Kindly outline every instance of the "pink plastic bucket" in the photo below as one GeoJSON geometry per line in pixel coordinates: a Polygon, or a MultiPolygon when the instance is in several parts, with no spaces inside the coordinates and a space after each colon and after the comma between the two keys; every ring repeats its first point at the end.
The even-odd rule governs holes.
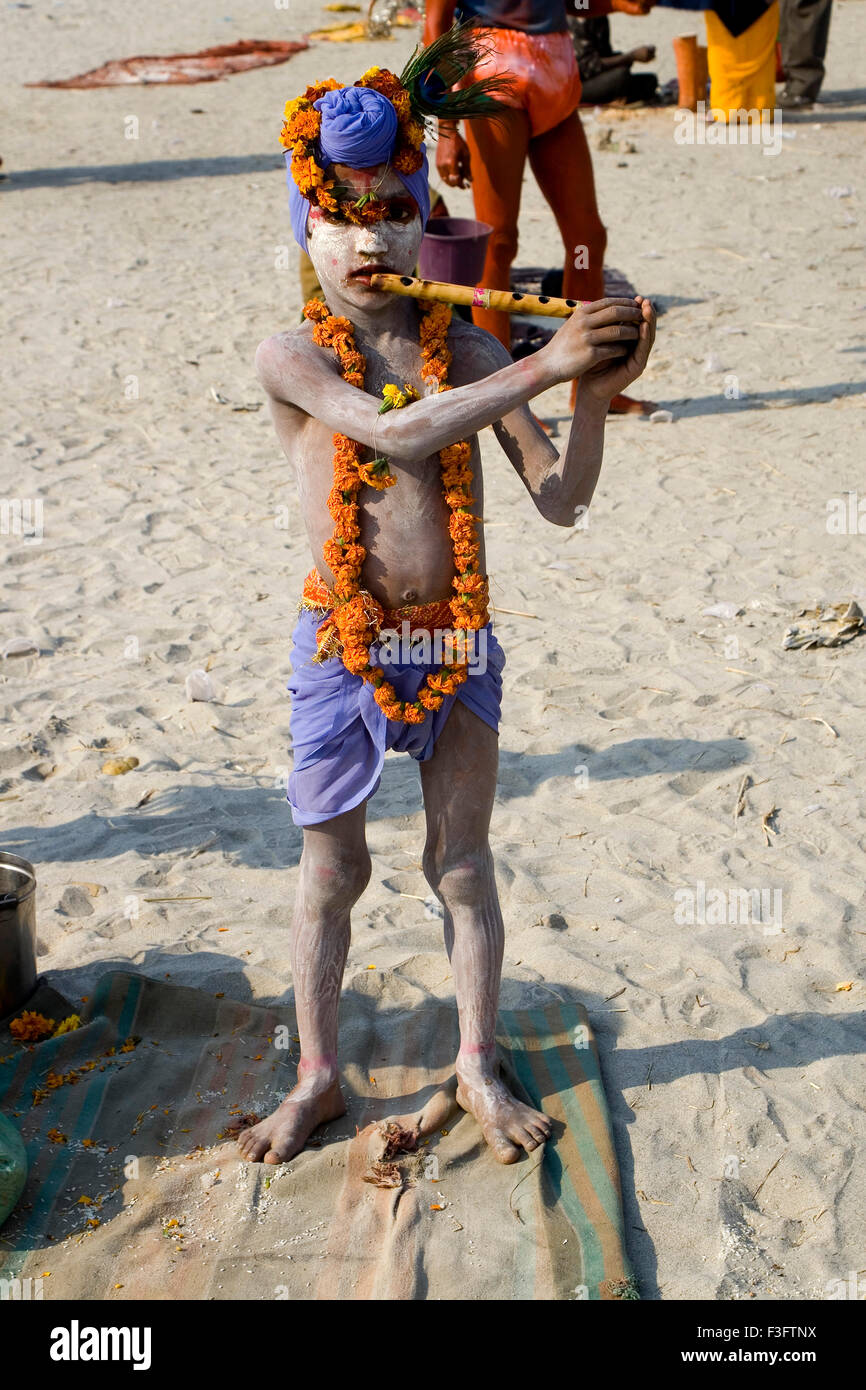
{"type": "Polygon", "coordinates": [[[490,225],[473,219],[463,218],[442,217],[429,220],[419,251],[418,271],[420,278],[474,286],[478,284],[483,270],[488,240],[492,230],[490,225]]]}

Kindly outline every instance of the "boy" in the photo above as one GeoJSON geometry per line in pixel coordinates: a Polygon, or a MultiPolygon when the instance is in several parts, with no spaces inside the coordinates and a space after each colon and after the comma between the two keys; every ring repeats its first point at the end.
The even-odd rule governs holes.
{"type": "Polygon", "coordinates": [[[504,935],[487,836],[497,776],[501,651],[487,621],[478,430],[489,424],[541,513],[554,524],[569,526],[591,497],[600,471],[607,404],[642,372],[653,342],[655,318],[649,300],[604,300],[578,308],[541,352],[518,363],[486,332],[446,314],[447,346],[436,338],[442,310],[424,318],[416,302],[372,288],[374,273],[412,274],[426,216],[426,160],[396,78],[375,68],[364,77],[394,93],[401,125],[396,135],[390,99],[359,85],[293,104],[285,143],[293,145],[292,221],[301,246],[309,249],[328,307],[308,306],[314,322],[269,338],[258,349],[256,362],[281,444],[296,470],[302,515],[317,568],[305,583],[305,605],[294,633],[291,726],[295,760],[288,795],[305,835],[291,949],[301,1054],[297,1086],[271,1116],[239,1136],[247,1160],[283,1163],[299,1151],[315,1128],[345,1112],[337,1077],[337,1009],[350,935],[350,912],[368,882],[371,864],[365,841],[365,801],[375,791],[386,747],[408,750],[419,760],[427,828],[423,871],[444,909],[445,942],[454,973],[460,1030],[456,1068],[458,1104],[474,1115],[499,1162],[512,1163],[550,1138],[550,1120],[513,1097],[498,1075],[494,1038],[504,935]],[[387,623],[432,627],[444,606],[466,627],[484,630],[486,667],[470,675],[457,657],[444,667],[378,660],[375,638],[387,623]],[[553,383],[582,379],[568,442],[561,456],[534,421],[526,402],[553,383]],[[409,407],[380,411],[401,385],[409,407]],[[406,153],[414,139],[421,164],[406,153]]]}

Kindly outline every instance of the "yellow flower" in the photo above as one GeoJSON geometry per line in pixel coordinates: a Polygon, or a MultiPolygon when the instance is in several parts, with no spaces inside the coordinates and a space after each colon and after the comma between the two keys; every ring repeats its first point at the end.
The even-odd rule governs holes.
{"type": "Polygon", "coordinates": [[[80,1016],[73,1014],[64,1019],[55,1030],[53,1036],[56,1037],[76,1030],[80,1027],[81,1021],[80,1016]]]}
{"type": "Polygon", "coordinates": [[[410,384],[404,383],[402,390],[396,385],[388,383],[383,387],[383,403],[378,412],[380,414],[385,413],[390,410],[400,408],[415,400],[419,399],[419,394],[410,384]]]}

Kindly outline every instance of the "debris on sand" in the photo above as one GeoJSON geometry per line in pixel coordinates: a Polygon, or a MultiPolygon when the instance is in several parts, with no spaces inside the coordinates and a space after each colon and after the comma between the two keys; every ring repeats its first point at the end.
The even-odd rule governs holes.
{"type": "Polygon", "coordinates": [[[382,1160],[388,1160],[400,1153],[412,1153],[416,1151],[419,1137],[417,1131],[404,1128],[396,1121],[388,1121],[380,1124],[379,1131],[386,1141],[382,1156],[382,1160]]]}
{"type": "Polygon", "coordinates": [[[395,1163],[378,1160],[372,1164],[369,1172],[363,1175],[363,1181],[381,1188],[399,1188],[403,1186],[404,1179],[399,1166],[395,1163]]]}
{"type": "Polygon", "coordinates": [[[848,605],[842,603],[819,609],[802,610],[797,616],[810,619],[813,625],[806,630],[794,625],[786,629],[782,642],[783,650],[824,647],[837,647],[845,644],[866,631],[866,623],[862,609],[853,599],[848,605]]]}
{"type": "Polygon", "coordinates": [[[260,1117],[254,1113],[251,1112],[232,1116],[228,1123],[224,1132],[226,1137],[236,1137],[245,1129],[252,1127],[260,1122],[260,1117]]]}

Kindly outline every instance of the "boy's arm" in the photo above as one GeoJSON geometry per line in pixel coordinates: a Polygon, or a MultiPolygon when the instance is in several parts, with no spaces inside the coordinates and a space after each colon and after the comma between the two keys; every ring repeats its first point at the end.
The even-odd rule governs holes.
{"type": "MultiPolygon", "coordinates": [[[[621,392],[643,372],[654,341],[656,316],[650,300],[637,296],[641,314],[639,337],[628,356],[592,369],[581,378],[573,417],[566,447],[560,454],[525,407],[495,423],[494,430],[501,445],[524,483],[540,513],[555,525],[573,526],[578,518],[578,509],[589,507],[599,475],[602,461],[605,422],[610,399],[621,392]]],[[[506,350],[492,337],[485,345],[495,367],[508,357],[506,350]]]]}
{"type": "Polygon", "coordinates": [[[417,400],[410,408],[379,415],[377,399],[343,381],[331,354],[315,346],[309,337],[296,334],[278,335],[259,344],[255,365],[262,385],[273,399],[296,406],[334,430],[400,462],[411,462],[425,457],[500,420],[549,387],[608,365],[613,358],[621,359],[637,336],[642,313],[634,300],[610,298],[593,302],[576,310],[543,349],[516,363],[505,354],[507,365],[471,384],[417,400]]]}

